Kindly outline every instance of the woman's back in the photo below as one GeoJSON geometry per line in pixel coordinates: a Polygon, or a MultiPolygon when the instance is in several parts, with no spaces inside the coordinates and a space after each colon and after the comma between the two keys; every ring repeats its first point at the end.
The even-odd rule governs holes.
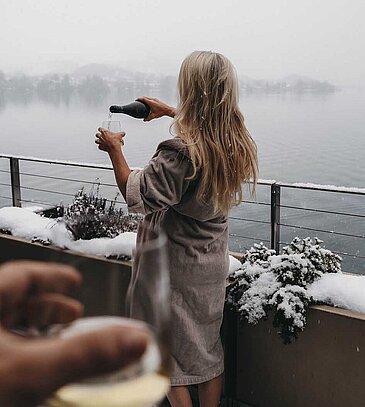
{"type": "MultiPolygon", "coordinates": [[[[200,180],[199,171],[190,179],[193,168],[188,150],[181,139],[173,138],[160,144],[151,160],[143,170],[134,171],[130,174],[127,185],[127,200],[129,211],[143,213],[150,230],[163,230],[167,235],[167,250],[168,254],[171,286],[171,299],[173,343],[172,347],[173,371],[171,380],[173,385],[182,385],[202,383],[220,375],[223,371],[223,352],[219,334],[222,319],[225,294],[225,283],[229,264],[227,244],[228,234],[227,217],[215,209],[212,201],[203,202],[198,199],[200,180]]],[[[137,244],[141,246],[148,236],[139,234],[137,244]]]]}
{"type": "Polygon", "coordinates": [[[127,202],[136,202],[128,207],[130,212],[145,213],[145,221],[154,227],[162,228],[167,235],[170,248],[176,255],[184,247],[184,252],[179,254],[178,258],[170,255],[176,262],[187,263],[191,260],[183,257],[185,255],[195,259],[212,251],[215,246],[214,242],[224,237],[225,245],[227,237],[227,217],[220,211],[215,209],[212,200],[201,201],[198,197],[201,177],[198,171],[191,180],[193,168],[187,147],[180,138],[176,137],[161,143],[147,166],[141,171],[133,172],[129,178],[127,186],[127,202]]]}

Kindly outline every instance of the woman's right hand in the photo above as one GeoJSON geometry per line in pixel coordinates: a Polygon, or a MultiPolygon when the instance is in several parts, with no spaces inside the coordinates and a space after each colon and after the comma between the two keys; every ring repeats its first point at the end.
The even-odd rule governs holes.
{"type": "Polygon", "coordinates": [[[116,150],[120,150],[121,146],[125,144],[123,139],[127,133],[124,132],[112,132],[104,128],[98,128],[98,133],[95,134],[95,142],[100,150],[110,153],[116,150]]]}
{"type": "Polygon", "coordinates": [[[150,111],[149,115],[143,120],[146,122],[165,116],[174,117],[176,113],[176,109],[155,98],[146,97],[144,96],[145,97],[140,97],[136,100],[142,102],[146,104],[150,107],[150,111]]]}

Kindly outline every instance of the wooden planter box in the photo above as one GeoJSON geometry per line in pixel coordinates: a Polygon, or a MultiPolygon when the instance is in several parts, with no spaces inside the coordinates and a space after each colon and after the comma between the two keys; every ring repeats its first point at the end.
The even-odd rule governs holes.
{"type": "MultiPolygon", "coordinates": [[[[309,309],[307,327],[299,336],[298,340],[289,345],[284,345],[273,326],[270,318],[255,325],[240,322],[236,313],[226,309],[222,333],[225,346],[226,360],[225,386],[223,406],[232,407],[250,406],[261,407],[357,407],[365,405],[365,315],[326,306],[316,306],[309,309]]],[[[77,297],[85,304],[85,315],[124,315],[124,301],[131,273],[131,262],[111,260],[47,246],[0,234],[0,263],[8,260],[27,259],[62,262],[73,265],[81,271],[84,283],[77,297]]],[[[165,400],[164,406],[169,406],[165,400]]]]}
{"type": "Polygon", "coordinates": [[[85,316],[106,315],[124,315],[125,298],[131,274],[131,262],[106,259],[96,256],[92,256],[68,250],[63,250],[50,246],[45,246],[7,235],[0,234],[0,263],[11,260],[22,259],[26,259],[65,263],[76,267],[81,273],[83,277],[83,283],[81,289],[74,295],[84,304],[85,310],[85,316]]]}
{"type": "Polygon", "coordinates": [[[229,402],[228,406],[236,407],[248,405],[258,407],[357,407],[365,406],[365,314],[340,309],[327,306],[312,306],[308,313],[307,326],[296,341],[285,346],[272,324],[272,318],[255,325],[240,322],[234,312],[226,310],[224,333],[226,337],[226,397],[229,402]]]}

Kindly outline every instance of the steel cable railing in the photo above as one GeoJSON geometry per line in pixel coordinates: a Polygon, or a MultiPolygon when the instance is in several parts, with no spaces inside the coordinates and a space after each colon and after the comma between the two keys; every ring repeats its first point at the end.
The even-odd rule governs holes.
{"type": "MultiPolygon", "coordinates": [[[[282,190],[314,191],[321,193],[336,193],[348,196],[355,196],[365,200],[365,189],[357,188],[334,187],[309,184],[291,184],[260,180],[258,185],[264,188],[270,188],[269,202],[260,199],[256,200],[242,200],[242,207],[238,212],[242,212],[245,205],[251,216],[243,216],[235,211],[229,218],[232,229],[229,236],[233,239],[239,239],[267,243],[278,252],[285,243],[280,237],[284,231],[289,238],[296,237],[289,234],[288,229],[313,232],[334,236],[340,239],[354,239],[359,241],[365,238],[364,234],[355,232],[353,233],[335,229],[334,222],[330,223],[329,218],[335,216],[341,216],[361,222],[365,217],[365,213],[354,213],[354,211],[347,212],[342,209],[340,211],[324,208],[306,207],[293,205],[287,197],[283,203],[282,190]],[[300,219],[305,211],[309,214],[323,215],[329,227],[321,228],[305,224],[293,222],[294,218],[300,219]],[[255,232],[263,231],[267,234],[269,225],[271,238],[259,238],[255,232]],[[267,215],[270,220],[263,219],[262,213],[254,208],[269,208],[267,215]],[[293,212],[289,215],[291,222],[287,222],[283,219],[288,217],[281,214],[282,210],[289,210],[293,212]],[[250,233],[241,233],[242,228],[246,228],[250,233]]],[[[58,176],[51,174],[38,173],[34,170],[21,172],[19,168],[19,162],[30,162],[35,164],[65,166],[83,169],[93,169],[99,171],[107,171],[110,175],[111,166],[67,161],[39,159],[31,157],[0,155],[0,157],[9,160],[9,170],[0,169],[0,174],[9,174],[10,179],[8,183],[1,181],[0,186],[10,188],[11,196],[1,194],[0,199],[11,200],[14,206],[19,206],[23,203],[32,203],[41,205],[56,206],[48,199],[47,195],[59,195],[67,197],[73,197],[75,193],[70,193],[70,187],[66,191],[44,188],[44,182],[39,188],[34,184],[24,185],[25,180],[47,180],[63,183],[67,182],[71,187],[72,183],[91,185],[110,188],[116,188],[115,184],[99,179],[95,181],[76,177],[58,176]],[[33,199],[22,197],[22,190],[36,193],[45,194],[46,199],[33,199]]],[[[331,250],[341,255],[358,259],[365,259],[365,253],[359,250],[355,253],[345,250],[331,250]]],[[[124,200],[117,200],[107,199],[108,202],[115,202],[120,205],[125,205],[124,200]]],[[[346,222],[347,227],[353,225],[346,222]]]]}
{"type": "Polygon", "coordinates": [[[331,230],[325,230],[313,228],[297,225],[292,225],[283,223],[279,223],[280,226],[292,228],[305,230],[318,232],[322,233],[326,233],[334,235],[350,237],[362,239],[365,239],[365,236],[363,235],[350,234],[348,233],[338,232],[331,230]]]}
{"type": "Polygon", "coordinates": [[[307,208],[299,207],[288,205],[281,205],[281,208],[285,208],[290,209],[299,210],[311,212],[329,214],[344,216],[355,217],[364,218],[365,220],[365,215],[349,213],[337,211],[330,211],[321,209],[307,208]]]}
{"type": "Polygon", "coordinates": [[[112,187],[115,188],[115,184],[112,184],[95,181],[91,181],[82,179],[74,179],[58,177],[47,175],[40,175],[22,172],[21,175],[23,176],[27,176],[37,178],[49,179],[53,180],[57,180],[65,182],[73,182],[78,183],[95,185],[96,184],[102,186],[112,187]]]}

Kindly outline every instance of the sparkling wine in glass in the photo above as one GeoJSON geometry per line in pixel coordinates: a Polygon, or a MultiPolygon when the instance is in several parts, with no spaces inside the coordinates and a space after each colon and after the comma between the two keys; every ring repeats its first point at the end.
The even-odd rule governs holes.
{"type": "Polygon", "coordinates": [[[112,132],[120,132],[121,130],[121,123],[120,121],[110,120],[106,120],[108,121],[103,121],[101,127],[111,131],[112,132]]]}
{"type": "Polygon", "coordinates": [[[111,374],[99,376],[77,383],[67,385],[57,391],[55,395],[47,401],[47,407],[149,407],[156,406],[165,396],[169,388],[170,355],[169,350],[169,317],[169,276],[166,249],[166,238],[164,234],[155,231],[148,227],[141,225],[139,232],[140,240],[144,243],[137,243],[133,264],[133,270],[126,300],[126,317],[94,317],[81,319],[61,330],[60,335],[66,337],[112,325],[137,326],[145,327],[150,334],[150,340],[146,350],[141,359],[122,369],[111,374]]]}

